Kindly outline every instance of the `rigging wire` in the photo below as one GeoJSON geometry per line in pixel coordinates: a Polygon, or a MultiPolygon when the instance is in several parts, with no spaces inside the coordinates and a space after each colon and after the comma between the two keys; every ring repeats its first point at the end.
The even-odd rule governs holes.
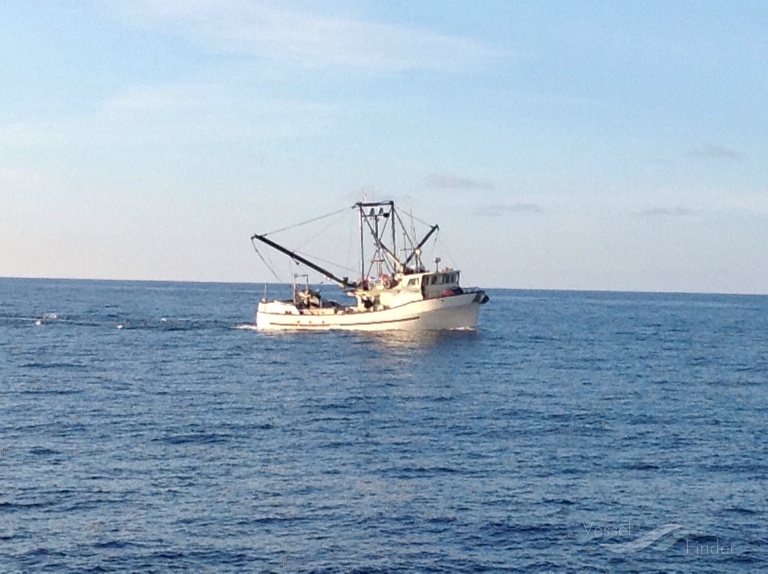
{"type": "MultiPolygon", "coordinates": [[[[321,229],[303,243],[293,250],[298,252],[298,250],[303,248],[306,245],[315,239],[337,223],[337,220],[333,220],[326,226],[321,229]]],[[[327,215],[322,217],[329,217],[332,215],[336,215],[342,213],[339,211],[332,214],[327,215]]],[[[309,223],[308,221],[304,223],[309,223]]]]}
{"type": "Polygon", "coordinates": [[[337,262],[324,259],[316,255],[309,253],[296,250],[292,250],[296,253],[308,259],[316,260],[334,267],[341,269],[345,271],[355,272],[356,269],[348,267],[341,265],[337,262]]]}
{"type": "MultiPolygon", "coordinates": [[[[403,231],[404,236],[408,244],[410,244],[410,248],[413,249],[415,245],[414,241],[409,234],[406,226],[399,214],[396,214],[396,217],[403,231]]],[[[403,249],[408,249],[404,244],[403,249]]],[[[412,234],[415,236],[415,229],[412,234]]]]}
{"type": "MultiPolygon", "coordinates": [[[[347,243],[347,250],[345,262],[345,266],[349,266],[352,258],[352,249],[354,241],[355,232],[357,231],[355,223],[348,226],[349,231],[349,235],[347,243]]],[[[357,272],[357,268],[354,268],[353,274],[357,272]]]]}
{"type": "MultiPolygon", "coordinates": [[[[337,220],[334,220],[320,230],[294,250],[298,254],[353,273],[357,270],[349,267],[349,247],[346,265],[340,265],[336,262],[326,260],[320,257],[299,250],[304,247],[335,224],[337,220]]],[[[339,210],[310,219],[297,224],[280,228],[263,234],[264,237],[300,227],[314,222],[349,212],[347,207],[339,210]]],[[[257,248],[256,244],[252,241],[254,249],[262,261],[276,279],[282,283],[286,280],[278,274],[273,266],[257,248]]],[[[375,246],[374,252],[379,252],[385,268],[391,273],[395,272],[394,264],[381,252],[381,247],[375,246]]],[[[432,228],[431,224],[413,215],[412,211],[405,212],[411,219],[411,232],[415,238],[416,232],[414,222],[415,221],[432,228]]],[[[395,216],[403,228],[406,240],[411,244],[412,249],[415,244],[414,240],[408,233],[407,228],[397,212],[395,216]]],[[[382,227],[379,231],[380,236],[384,235],[388,227],[396,225],[392,218],[386,218],[382,227]]],[[[369,265],[367,275],[373,271],[374,261],[372,260],[369,265]]],[[[436,246],[439,237],[435,234],[433,250],[436,246]]],[[[374,232],[373,228],[367,220],[369,231],[374,232]]],[[[447,247],[443,243],[443,248],[447,247]]]]}
{"type": "MultiPolygon", "coordinates": [[[[304,247],[311,242],[324,233],[333,226],[338,224],[340,218],[338,218],[331,221],[331,222],[301,244],[295,248],[291,248],[292,251],[308,259],[315,260],[324,263],[333,267],[354,273],[356,269],[340,264],[336,261],[331,261],[309,252],[303,250],[304,247]]],[[[343,211],[345,216],[348,212],[347,208],[315,219],[314,221],[327,217],[341,214],[343,211]]],[[[304,223],[310,223],[310,221],[304,223]]]]}
{"type": "MultiPolygon", "coordinates": [[[[297,254],[353,273],[356,270],[346,266],[340,265],[336,262],[327,260],[313,254],[306,253],[300,250],[339,221],[335,219],[301,244],[299,247],[292,250],[297,254]]],[[[313,218],[297,224],[271,231],[267,233],[263,234],[264,237],[306,225],[321,220],[342,214],[347,214],[350,208],[345,208],[313,218]]],[[[276,279],[281,282],[289,282],[277,272],[271,262],[271,257],[269,262],[262,253],[257,248],[255,242],[251,241],[255,250],[261,259],[276,279]]],[[[294,274],[291,264],[297,264],[299,263],[291,260],[289,263],[289,276],[294,274]]]]}
{"type": "Polygon", "coordinates": [[[265,236],[296,228],[328,217],[334,216],[343,212],[348,211],[349,208],[344,208],[335,212],[319,216],[303,222],[293,225],[285,227],[262,234],[265,236]]]}
{"type": "Polygon", "coordinates": [[[418,221],[418,222],[431,228],[434,224],[429,223],[415,216],[414,216],[412,212],[406,212],[407,215],[413,220],[418,221]]]}
{"type": "Polygon", "coordinates": [[[284,283],[284,279],[276,272],[271,264],[265,258],[256,246],[256,245],[252,240],[252,244],[257,254],[262,261],[272,274],[279,282],[284,283]]]}
{"type": "MultiPolygon", "coordinates": [[[[456,259],[453,256],[445,239],[440,238],[440,249],[445,251],[446,259],[452,268],[455,264],[456,259]]],[[[436,236],[434,240],[433,248],[436,252],[437,249],[438,237],[436,236]]]]}

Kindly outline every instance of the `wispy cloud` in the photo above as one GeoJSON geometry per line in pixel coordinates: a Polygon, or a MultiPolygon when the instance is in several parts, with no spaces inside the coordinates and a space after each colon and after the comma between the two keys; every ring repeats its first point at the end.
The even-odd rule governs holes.
{"type": "Polygon", "coordinates": [[[492,204],[481,206],[475,209],[475,213],[482,216],[497,217],[515,214],[529,213],[530,214],[541,213],[545,212],[543,208],[536,204],[530,203],[516,203],[514,204],[492,204]]]}
{"type": "Polygon", "coordinates": [[[431,174],[426,177],[426,183],[429,187],[454,190],[489,189],[494,188],[491,182],[477,180],[449,173],[442,173],[440,174],[431,174]]]}
{"type": "Polygon", "coordinates": [[[65,122],[52,120],[47,122],[18,122],[7,124],[0,124],[0,153],[7,150],[34,149],[53,149],[61,146],[69,141],[68,128],[65,122]]]}
{"type": "Polygon", "coordinates": [[[104,101],[100,107],[87,115],[4,124],[0,124],[0,156],[8,150],[33,149],[42,150],[57,149],[61,152],[76,145],[79,149],[94,148],[101,150],[132,145],[147,152],[155,145],[167,150],[170,140],[176,145],[194,142],[210,145],[212,140],[270,141],[321,132],[343,109],[335,104],[273,97],[261,94],[244,95],[215,83],[187,83],[157,87],[131,88],[104,101]]]}
{"type": "Polygon", "coordinates": [[[285,9],[268,2],[236,0],[220,0],[216,2],[194,2],[187,0],[166,0],[159,2],[148,0],[110,0],[109,4],[120,16],[145,25],[166,27],[206,44],[217,52],[249,54],[317,69],[355,69],[393,71],[424,69],[471,70],[502,55],[501,51],[465,36],[449,35],[422,28],[371,21],[347,15],[322,16],[305,9],[285,9]]]}
{"type": "Polygon", "coordinates": [[[708,143],[701,146],[689,150],[688,157],[699,159],[717,159],[734,160],[742,158],[742,154],[733,149],[715,144],[708,143]]]}
{"type": "Polygon", "coordinates": [[[199,103],[202,90],[197,86],[166,86],[158,88],[133,88],[121,93],[106,101],[104,106],[108,111],[126,113],[159,111],[171,109],[188,109],[196,107],[199,103]]]}
{"type": "Polygon", "coordinates": [[[685,217],[695,215],[699,213],[697,210],[681,207],[669,208],[656,207],[658,208],[651,208],[637,212],[636,215],[640,217],[685,217]]]}

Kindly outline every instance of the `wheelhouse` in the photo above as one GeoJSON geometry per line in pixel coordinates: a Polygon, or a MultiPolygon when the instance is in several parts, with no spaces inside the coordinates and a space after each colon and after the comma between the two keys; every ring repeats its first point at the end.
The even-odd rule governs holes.
{"type": "Polygon", "coordinates": [[[460,272],[451,269],[447,269],[442,271],[425,274],[421,276],[421,287],[424,298],[431,298],[443,296],[448,294],[452,294],[457,290],[461,289],[459,285],[460,277],[460,272]]]}

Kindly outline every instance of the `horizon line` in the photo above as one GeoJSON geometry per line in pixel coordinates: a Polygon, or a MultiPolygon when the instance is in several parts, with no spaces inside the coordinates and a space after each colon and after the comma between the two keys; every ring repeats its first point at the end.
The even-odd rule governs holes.
{"type": "MultiPolygon", "coordinates": [[[[566,288],[538,287],[506,287],[490,286],[482,288],[490,290],[527,291],[562,292],[567,293],[597,293],[679,295],[743,296],[752,297],[761,297],[768,296],[768,292],[729,292],[707,291],[671,291],[644,289],[566,288]]],[[[0,275],[0,280],[66,281],[81,282],[89,281],[98,282],[164,283],[217,284],[250,285],[268,285],[283,286],[291,284],[271,281],[223,280],[166,279],[107,278],[87,277],[33,276],[10,276],[0,275]]]]}

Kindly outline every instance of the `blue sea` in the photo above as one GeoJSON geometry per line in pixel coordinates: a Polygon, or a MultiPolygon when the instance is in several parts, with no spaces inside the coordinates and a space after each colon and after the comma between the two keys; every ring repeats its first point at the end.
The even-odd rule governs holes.
{"type": "Polygon", "coordinates": [[[0,572],[16,572],[755,572],[768,570],[768,297],[752,296],[491,290],[476,331],[415,334],[317,333],[262,333],[252,328],[254,306],[263,293],[262,285],[154,282],[0,279],[0,572]]]}

